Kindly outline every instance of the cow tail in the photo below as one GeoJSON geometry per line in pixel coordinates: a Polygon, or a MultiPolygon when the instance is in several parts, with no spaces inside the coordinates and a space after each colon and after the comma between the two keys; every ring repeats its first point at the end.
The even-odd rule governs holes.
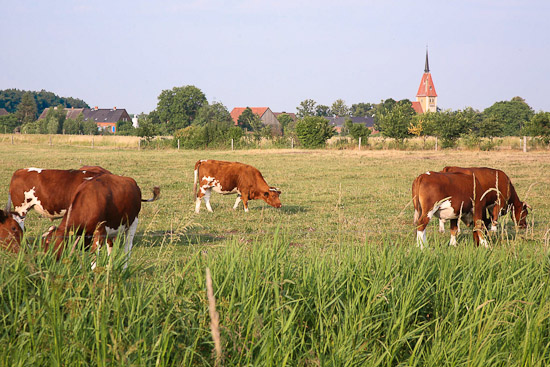
{"type": "Polygon", "coordinates": [[[152,189],[153,194],[153,198],[149,199],[141,199],[142,202],[152,202],[158,200],[160,196],[160,187],[156,186],[152,189]]]}
{"type": "Polygon", "coordinates": [[[194,200],[197,196],[197,186],[199,174],[199,170],[201,163],[200,159],[199,161],[196,162],[194,170],[194,176],[193,195],[194,200]]]}
{"type": "Polygon", "coordinates": [[[423,176],[419,176],[413,181],[412,192],[413,197],[414,215],[413,222],[416,226],[418,221],[418,220],[422,212],[422,210],[419,198],[419,189],[421,178],[423,176]]]}

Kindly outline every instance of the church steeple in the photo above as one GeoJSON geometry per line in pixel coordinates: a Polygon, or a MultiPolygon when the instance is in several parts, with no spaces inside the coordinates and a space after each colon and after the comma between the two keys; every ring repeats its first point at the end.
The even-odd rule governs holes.
{"type": "Polygon", "coordinates": [[[430,111],[431,112],[437,112],[437,95],[430,71],[429,67],[428,52],[428,48],[426,48],[425,67],[424,73],[421,80],[416,97],[417,101],[417,105],[413,103],[413,107],[417,112],[422,113],[430,111]]]}
{"type": "Polygon", "coordinates": [[[428,49],[426,46],[426,53],[425,68],[424,72],[427,73],[429,73],[430,72],[429,68],[428,55],[428,49]]]}

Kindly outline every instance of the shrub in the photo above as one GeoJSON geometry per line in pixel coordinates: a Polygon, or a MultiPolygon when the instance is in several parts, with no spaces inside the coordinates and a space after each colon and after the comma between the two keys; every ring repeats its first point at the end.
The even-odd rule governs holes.
{"type": "Polygon", "coordinates": [[[315,116],[307,116],[297,122],[296,127],[296,133],[299,140],[303,147],[308,148],[318,148],[324,146],[329,138],[335,135],[334,129],[326,118],[315,116]]]}

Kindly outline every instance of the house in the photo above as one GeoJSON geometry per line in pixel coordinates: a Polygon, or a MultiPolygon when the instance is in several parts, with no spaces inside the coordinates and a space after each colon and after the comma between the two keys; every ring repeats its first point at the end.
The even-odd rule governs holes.
{"type": "Polygon", "coordinates": [[[240,116],[246,108],[250,108],[254,114],[259,116],[263,124],[272,128],[272,132],[276,134],[281,134],[281,126],[275,115],[269,107],[235,107],[230,114],[234,122],[234,126],[238,126],[238,120],[240,116]]]}
{"type": "Polygon", "coordinates": [[[4,108],[0,108],[0,116],[9,115],[9,112],[4,108]]]}
{"type": "MultiPolygon", "coordinates": [[[[92,109],[86,108],[65,108],[66,118],[71,119],[75,119],[82,113],[85,121],[91,120],[97,124],[99,130],[103,130],[112,133],[116,133],[116,126],[119,121],[131,121],[131,118],[125,109],[118,109],[114,107],[111,109],[101,109],[96,106],[92,109]]],[[[50,108],[46,108],[40,115],[39,120],[45,118],[50,108]]],[[[57,106],[52,108],[57,109],[57,106]]]]}
{"type": "Polygon", "coordinates": [[[293,122],[297,120],[297,117],[295,113],[289,113],[284,111],[282,112],[274,112],[275,117],[278,119],[280,115],[284,114],[289,115],[293,122]]]}
{"type": "Polygon", "coordinates": [[[370,116],[363,117],[324,117],[329,120],[329,124],[334,127],[339,134],[345,126],[346,121],[350,121],[353,123],[359,123],[364,125],[369,128],[373,132],[375,132],[374,123],[374,118],[370,116]]]}

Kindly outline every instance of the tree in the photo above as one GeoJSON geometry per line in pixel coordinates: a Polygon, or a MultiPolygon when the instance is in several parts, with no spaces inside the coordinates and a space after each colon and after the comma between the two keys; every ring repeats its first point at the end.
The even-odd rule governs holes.
{"type": "Polygon", "coordinates": [[[360,103],[356,104],[352,104],[350,112],[352,117],[372,117],[374,112],[374,105],[370,103],[360,103]]]}
{"type": "Polygon", "coordinates": [[[315,114],[315,110],[316,102],[311,99],[307,99],[301,102],[299,107],[297,107],[297,115],[299,118],[303,118],[309,116],[314,116],[315,114]]]}
{"type": "Polygon", "coordinates": [[[390,98],[389,98],[374,106],[373,109],[374,122],[374,126],[376,130],[381,131],[380,122],[380,118],[385,115],[389,113],[397,103],[394,99],[390,98]]]}
{"type": "Polygon", "coordinates": [[[391,109],[387,108],[377,114],[382,135],[394,139],[399,142],[403,142],[406,138],[410,137],[409,128],[410,124],[415,116],[415,112],[410,101],[405,99],[396,103],[391,109]]]}
{"type": "Polygon", "coordinates": [[[28,123],[36,120],[37,108],[36,102],[31,92],[27,92],[22,95],[21,101],[18,106],[15,114],[20,124],[28,123]]]}
{"type": "Polygon", "coordinates": [[[478,124],[478,136],[483,137],[487,137],[491,139],[491,140],[495,137],[502,136],[503,130],[503,124],[493,115],[487,115],[489,116],[484,116],[482,120],[478,124]]]}
{"type": "Polygon", "coordinates": [[[323,105],[317,105],[315,109],[315,114],[316,116],[320,116],[327,117],[332,116],[332,111],[331,111],[329,106],[323,105]]]}
{"type": "Polygon", "coordinates": [[[254,114],[250,107],[246,107],[244,111],[241,114],[238,119],[238,124],[240,127],[249,131],[256,131],[261,129],[262,125],[261,118],[256,114],[254,114]]]}
{"type": "Polygon", "coordinates": [[[283,113],[277,117],[277,119],[281,125],[283,136],[287,133],[287,129],[288,129],[290,125],[293,121],[292,117],[289,114],[283,113]]]}
{"type": "Polygon", "coordinates": [[[350,112],[350,110],[342,99],[338,99],[332,104],[331,109],[333,115],[339,117],[344,117],[349,116],[350,112]]]}
{"type": "Polygon", "coordinates": [[[371,132],[371,131],[368,127],[363,124],[359,123],[354,123],[350,120],[346,121],[346,126],[348,130],[350,135],[356,140],[360,138],[364,141],[370,136],[371,132]]]}
{"type": "Polygon", "coordinates": [[[329,138],[335,135],[334,129],[326,118],[317,116],[307,116],[297,121],[296,126],[296,134],[301,144],[306,148],[316,148],[324,146],[329,138]]]}
{"type": "Polygon", "coordinates": [[[17,118],[14,114],[7,114],[9,115],[0,116],[0,133],[10,133],[14,132],[15,128],[19,126],[17,118]]]}
{"type": "Polygon", "coordinates": [[[233,121],[231,116],[229,112],[225,106],[220,102],[215,102],[211,104],[205,103],[198,111],[195,120],[194,119],[193,124],[201,126],[205,126],[209,123],[216,122],[222,122],[231,124],[233,121]]]}
{"type": "Polygon", "coordinates": [[[194,86],[189,85],[182,87],[175,87],[171,90],[163,90],[158,97],[157,112],[160,122],[164,124],[167,133],[171,134],[178,129],[191,125],[196,116],[199,109],[208,102],[202,91],[194,86]]]}
{"type": "Polygon", "coordinates": [[[527,135],[535,137],[541,137],[543,141],[547,144],[550,142],[550,112],[541,112],[536,113],[525,126],[523,132],[527,135]]]}
{"type": "Polygon", "coordinates": [[[135,129],[131,120],[123,121],[122,120],[117,122],[116,127],[116,135],[129,136],[134,135],[137,133],[137,129],[136,128],[135,129]]]}
{"type": "Polygon", "coordinates": [[[468,122],[461,110],[455,111],[447,110],[438,113],[435,131],[436,136],[442,139],[442,146],[443,148],[455,146],[459,137],[467,131],[467,122],[468,122]]]}
{"type": "Polygon", "coordinates": [[[505,101],[497,102],[490,107],[486,108],[483,112],[484,117],[488,116],[492,116],[502,124],[503,130],[502,134],[505,136],[515,136],[519,135],[522,128],[531,118],[534,114],[534,113],[530,106],[520,97],[515,97],[510,101],[505,101]]]}

